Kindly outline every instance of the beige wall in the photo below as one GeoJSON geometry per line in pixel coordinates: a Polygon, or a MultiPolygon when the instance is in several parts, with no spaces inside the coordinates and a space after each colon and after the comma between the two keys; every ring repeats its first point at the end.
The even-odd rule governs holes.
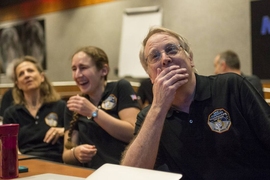
{"type": "MultiPolygon", "coordinates": [[[[119,50],[120,44],[122,21],[122,15],[125,8],[147,6],[158,5],[163,8],[163,25],[166,27],[176,31],[188,39],[191,46],[194,52],[194,58],[199,74],[208,75],[213,74],[213,60],[216,54],[224,50],[231,49],[235,51],[239,54],[242,64],[242,71],[247,74],[251,74],[251,43],[250,0],[159,0],[122,0],[120,1],[110,2],[87,6],[79,8],[57,12],[48,13],[34,18],[45,19],[46,29],[47,59],[47,66],[48,70],[46,72],[51,81],[71,81],[70,57],[75,50],[81,46],[92,45],[98,46],[105,50],[109,56],[111,71],[109,75],[109,80],[114,80],[118,78],[113,72],[118,66],[119,50]]],[[[0,27],[20,21],[20,20],[15,21],[1,22],[0,27]]],[[[9,82],[5,76],[2,76],[2,82],[9,82]]]]}

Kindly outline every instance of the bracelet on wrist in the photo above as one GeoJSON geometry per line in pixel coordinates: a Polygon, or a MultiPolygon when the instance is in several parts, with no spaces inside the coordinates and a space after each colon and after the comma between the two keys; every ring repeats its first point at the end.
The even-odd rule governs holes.
{"type": "Polygon", "coordinates": [[[77,147],[73,147],[71,150],[73,155],[77,162],[80,162],[77,158],[75,154],[75,148],[77,147]]]}

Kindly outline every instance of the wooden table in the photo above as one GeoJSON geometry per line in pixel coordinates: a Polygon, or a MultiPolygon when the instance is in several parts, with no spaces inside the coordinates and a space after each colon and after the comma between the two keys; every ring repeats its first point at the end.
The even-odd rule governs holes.
{"type": "Polygon", "coordinates": [[[65,175],[80,177],[85,178],[89,176],[95,170],[88,168],[86,168],[75,166],[65,164],[54,162],[38,159],[32,158],[26,159],[28,158],[22,159],[25,157],[20,155],[19,158],[19,166],[24,166],[28,167],[28,172],[23,173],[19,173],[19,177],[25,177],[47,173],[51,173],[65,175]]]}

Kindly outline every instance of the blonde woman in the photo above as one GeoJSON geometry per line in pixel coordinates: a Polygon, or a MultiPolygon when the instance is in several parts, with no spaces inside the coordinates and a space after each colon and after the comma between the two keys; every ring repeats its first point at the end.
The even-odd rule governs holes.
{"type": "Polygon", "coordinates": [[[18,145],[20,153],[37,156],[43,159],[62,162],[63,139],[64,131],[64,110],[66,105],[65,101],[61,100],[59,94],[54,89],[44,73],[43,70],[34,57],[26,56],[14,64],[14,82],[15,80],[13,91],[14,104],[5,111],[3,123],[5,124],[12,123],[18,123],[20,126],[18,138],[18,145]]]}

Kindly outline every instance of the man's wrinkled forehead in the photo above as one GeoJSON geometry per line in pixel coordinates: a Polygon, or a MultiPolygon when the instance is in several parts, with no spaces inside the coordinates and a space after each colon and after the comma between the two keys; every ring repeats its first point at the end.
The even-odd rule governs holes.
{"type": "Polygon", "coordinates": [[[146,43],[145,48],[145,50],[150,48],[152,47],[164,45],[171,43],[172,44],[178,44],[179,40],[174,37],[166,33],[167,34],[163,33],[158,33],[154,34],[150,37],[149,38],[146,43]]]}

